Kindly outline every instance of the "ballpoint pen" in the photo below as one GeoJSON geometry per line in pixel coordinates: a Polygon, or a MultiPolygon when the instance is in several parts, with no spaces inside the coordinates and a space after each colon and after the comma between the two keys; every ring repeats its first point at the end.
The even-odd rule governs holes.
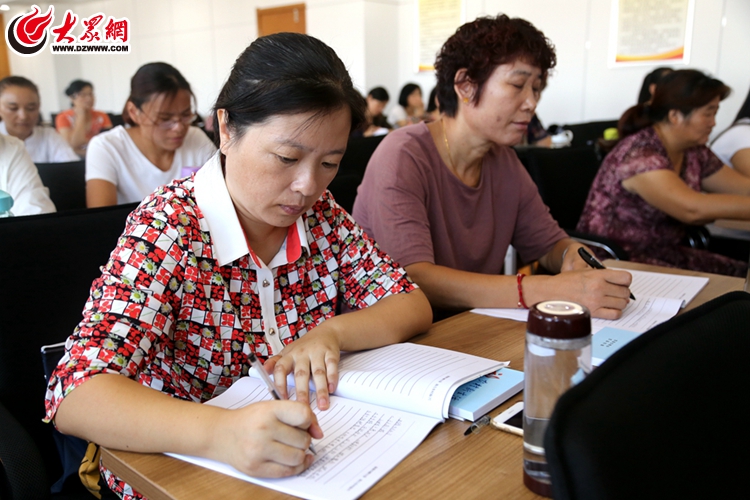
{"type": "MultiPolygon", "coordinates": [[[[252,366],[254,367],[265,384],[269,392],[275,400],[281,400],[283,399],[277,390],[273,382],[265,370],[261,361],[251,352],[248,354],[248,358],[252,366]]],[[[313,455],[318,455],[311,442],[309,449],[313,455]]]]}
{"type": "MultiPolygon", "coordinates": [[[[606,267],[597,259],[592,255],[583,247],[579,247],[578,252],[581,258],[590,266],[595,269],[606,269],[606,267]]],[[[630,298],[635,301],[636,299],[632,292],[630,292],[630,298]]]]}

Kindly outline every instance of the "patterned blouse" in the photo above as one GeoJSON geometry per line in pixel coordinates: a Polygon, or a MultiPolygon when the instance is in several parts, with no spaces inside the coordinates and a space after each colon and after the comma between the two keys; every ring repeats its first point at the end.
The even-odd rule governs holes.
{"type": "MultiPolygon", "coordinates": [[[[262,360],[280,352],[285,346],[334,315],[340,302],[353,309],[362,309],[391,294],[407,292],[417,288],[400,267],[384,254],[327,192],[289,229],[284,245],[267,267],[249,250],[225,184],[217,154],[191,179],[178,180],[154,192],[128,218],[126,227],[100,277],[93,282],[82,320],[66,343],[66,351],[49,383],[46,399],[46,421],[51,421],[62,399],[79,385],[100,372],[126,375],[144,385],[182,399],[203,402],[218,395],[249,370],[247,355],[251,350],[262,360]]],[[[101,465],[100,469],[111,490],[126,499],[142,497],[101,465]]]]}
{"type": "MultiPolygon", "coordinates": [[[[605,159],[591,187],[577,230],[610,238],[623,247],[630,255],[631,260],[644,263],[706,272],[744,276],[746,267],[744,263],[702,250],[693,249],[682,245],[688,226],[648,203],[637,194],[629,192],[622,186],[622,182],[636,175],[657,170],[673,170],[673,166],[663,145],[652,126],[648,127],[621,140],[605,159]]],[[[705,145],[688,149],[685,153],[680,177],[691,189],[700,192],[702,180],[720,170],[723,164],[705,145]]]]}

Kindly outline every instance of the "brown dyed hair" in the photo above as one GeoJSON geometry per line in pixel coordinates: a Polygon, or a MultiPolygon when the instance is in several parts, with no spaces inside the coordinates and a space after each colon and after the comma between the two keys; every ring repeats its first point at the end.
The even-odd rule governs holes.
{"type": "Polygon", "coordinates": [[[651,104],[641,103],[628,109],[621,117],[618,124],[619,135],[621,139],[653,124],[666,120],[671,110],[676,110],[686,117],[695,109],[705,106],[718,96],[722,100],[730,95],[731,89],[721,81],[696,70],[676,70],[664,76],[657,86],[651,104]]]}
{"type": "Polygon", "coordinates": [[[522,60],[542,70],[542,84],[546,86],[547,72],[557,64],[554,46],[543,33],[526,20],[519,18],[511,18],[503,14],[495,17],[482,17],[463,25],[445,42],[437,56],[435,65],[437,80],[437,96],[441,111],[450,117],[455,116],[457,109],[457,96],[454,89],[455,77],[458,70],[466,67],[466,78],[477,84],[477,91],[471,100],[475,103],[479,102],[484,85],[494,70],[500,65],[522,60]]]}

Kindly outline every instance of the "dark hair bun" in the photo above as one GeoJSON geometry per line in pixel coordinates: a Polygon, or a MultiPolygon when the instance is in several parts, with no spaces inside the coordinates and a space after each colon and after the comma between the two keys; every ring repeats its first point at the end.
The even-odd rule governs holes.
{"type": "Polygon", "coordinates": [[[82,91],[84,88],[89,87],[93,88],[93,86],[90,82],[82,80],[73,80],[65,90],[65,94],[69,97],[71,97],[76,94],[82,91]]]}

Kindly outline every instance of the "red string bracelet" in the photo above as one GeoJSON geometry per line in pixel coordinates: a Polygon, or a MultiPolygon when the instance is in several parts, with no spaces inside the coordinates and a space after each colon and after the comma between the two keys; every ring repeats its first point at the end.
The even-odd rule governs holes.
{"type": "Polygon", "coordinates": [[[518,299],[518,305],[517,303],[518,308],[522,308],[529,309],[524,300],[522,286],[522,280],[526,275],[523,273],[518,273],[517,276],[518,299]]]}

